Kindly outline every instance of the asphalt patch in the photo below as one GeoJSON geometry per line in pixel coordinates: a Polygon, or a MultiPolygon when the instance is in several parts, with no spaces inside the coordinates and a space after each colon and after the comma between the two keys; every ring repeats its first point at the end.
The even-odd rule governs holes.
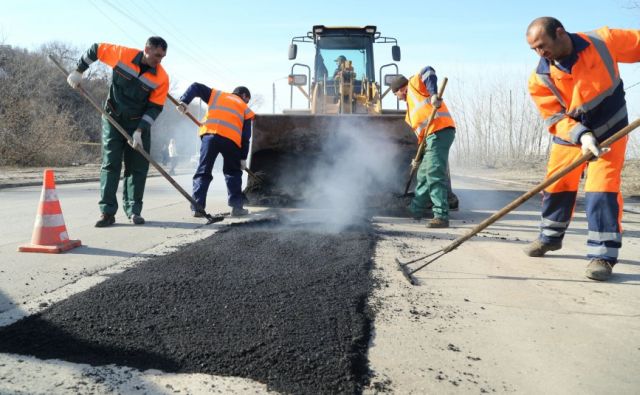
{"type": "Polygon", "coordinates": [[[43,359],[56,359],[93,365],[115,364],[144,370],[155,369],[173,373],[195,373],[245,377],[267,384],[268,388],[286,393],[360,393],[368,377],[366,353],[371,334],[372,313],[367,307],[367,298],[372,288],[371,270],[375,239],[369,224],[354,226],[338,233],[329,233],[299,225],[264,223],[240,226],[229,226],[220,232],[166,256],[151,259],[92,288],[51,306],[47,310],[0,329],[0,352],[30,355],[43,359]]]}

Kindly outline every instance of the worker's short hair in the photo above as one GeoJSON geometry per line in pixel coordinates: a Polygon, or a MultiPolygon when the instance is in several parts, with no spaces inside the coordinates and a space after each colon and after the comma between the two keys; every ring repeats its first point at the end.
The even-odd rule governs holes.
{"type": "Polygon", "coordinates": [[[157,36],[151,36],[153,37],[149,37],[146,43],[147,48],[148,47],[154,47],[164,49],[162,50],[167,51],[168,45],[166,41],[161,37],[157,36]]]}
{"type": "Polygon", "coordinates": [[[232,93],[238,96],[245,95],[250,99],[251,98],[251,94],[248,88],[247,88],[243,86],[239,86],[235,88],[232,93]]]}

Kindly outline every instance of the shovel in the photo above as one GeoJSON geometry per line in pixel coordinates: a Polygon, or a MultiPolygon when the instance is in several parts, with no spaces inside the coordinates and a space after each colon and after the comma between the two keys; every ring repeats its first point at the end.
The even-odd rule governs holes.
{"type": "MultiPolygon", "coordinates": [[[[433,252],[407,260],[403,260],[397,257],[395,259],[402,273],[411,284],[415,286],[415,280],[413,274],[427,266],[439,258],[455,249],[469,239],[495,222],[516,208],[547,187],[560,179],[584,163],[593,159],[596,159],[591,152],[588,152],[562,170],[560,170],[544,181],[529,191],[525,193],[497,212],[473,228],[466,234],[456,239],[449,245],[433,252]],[[411,270],[408,265],[428,258],[432,258],[415,269],[411,270]]],[[[599,146],[604,149],[609,147],[615,142],[628,134],[640,125],[640,118],[633,122],[610,137],[599,146]]]]}
{"type": "MultiPolygon", "coordinates": [[[[223,221],[224,217],[220,215],[213,216],[207,213],[202,206],[195,201],[157,162],[151,158],[151,156],[141,147],[134,148],[166,179],[195,207],[195,211],[203,215],[207,220],[207,224],[223,221]]],[[[81,86],[79,85],[77,89],[111,124],[125,137],[131,146],[133,146],[133,139],[110,115],[106,113],[102,107],[98,105],[96,100],[81,86]]],[[[66,77],[69,74],[65,68],[51,55],[48,56],[52,61],[66,77]]]]}
{"type": "MultiPolygon", "coordinates": [[[[252,171],[248,168],[246,167],[242,170],[245,170],[249,176],[253,178],[257,183],[264,184],[264,180],[257,175],[252,171]]],[[[202,123],[197,120],[188,110],[184,114],[195,123],[198,127],[202,127],[202,123]]],[[[169,94],[168,95],[169,100],[175,105],[177,106],[181,103],[179,101],[169,94]]]]}
{"type": "MultiPolygon", "coordinates": [[[[426,145],[426,135],[421,143],[420,143],[413,161],[411,162],[417,164],[423,156],[426,145]]],[[[411,166],[408,180],[405,189],[404,194],[400,197],[405,197],[410,196],[408,192],[412,181],[415,175],[418,166],[411,166]]],[[[447,76],[443,80],[439,90],[437,93],[437,98],[441,100],[448,81],[447,76]]],[[[426,133],[426,131],[433,121],[438,110],[434,107],[431,112],[426,125],[424,129],[426,133]]]]}

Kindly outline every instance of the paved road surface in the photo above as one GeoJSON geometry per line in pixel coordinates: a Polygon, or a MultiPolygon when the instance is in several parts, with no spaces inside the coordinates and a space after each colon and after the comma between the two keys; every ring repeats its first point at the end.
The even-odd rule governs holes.
{"type": "MultiPolygon", "coordinates": [[[[625,213],[625,240],[613,281],[599,284],[583,277],[586,224],[580,205],[563,249],[542,259],[523,256],[520,248],[537,234],[539,200],[533,200],[416,275],[421,284],[411,287],[396,269],[393,259],[398,254],[408,256],[440,248],[518,196],[522,188],[457,177],[454,182],[463,209],[453,215],[451,230],[427,230],[423,222],[394,218],[376,218],[381,237],[376,249],[374,275],[383,284],[369,300],[377,313],[369,359],[374,375],[368,392],[387,391],[398,393],[479,393],[483,392],[566,393],[637,393],[640,383],[637,367],[640,359],[640,214],[625,213]]],[[[82,240],[84,246],[62,255],[16,253],[17,246],[29,241],[40,193],[40,187],[0,189],[0,212],[5,224],[0,230],[0,323],[6,325],[120,271],[148,255],[165,253],[180,244],[188,243],[210,235],[222,225],[203,226],[203,221],[189,217],[188,203],[161,178],[151,178],[148,183],[143,214],[149,223],[141,227],[128,223],[122,214],[117,215],[118,226],[96,230],[98,183],[58,185],[58,192],[70,237],[82,240]]],[[[0,354],[0,392],[28,390],[37,393],[64,393],[81,388],[73,383],[91,381],[99,393],[134,392],[143,388],[150,393],[207,393],[214,390],[226,393],[266,392],[264,385],[242,379],[195,375],[165,375],[156,371],[138,372],[126,367],[91,367],[59,361],[42,361],[23,356],[0,354]]],[[[226,211],[224,186],[216,181],[209,207],[212,211],[226,211]]],[[[178,176],[179,182],[189,191],[189,175],[178,176]]],[[[254,217],[270,215],[265,212],[254,217]]]]}

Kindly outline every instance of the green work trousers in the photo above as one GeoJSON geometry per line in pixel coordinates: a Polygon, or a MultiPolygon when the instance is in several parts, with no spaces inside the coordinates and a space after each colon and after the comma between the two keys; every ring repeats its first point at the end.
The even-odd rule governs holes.
{"type": "MultiPolygon", "coordinates": [[[[124,159],[123,200],[123,208],[128,218],[133,214],[140,215],[142,210],[144,189],[149,166],[148,161],[138,152],[131,147],[125,138],[106,118],[102,116],[102,163],[100,175],[100,183],[101,197],[99,202],[100,212],[113,215],[117,212],[118,206],[116,195],[119,182],[123,159],[124,159]]],[[[116,120],[129,134],[133,134],[139,122],[138,120],[128,122],[116,120]]],[[[143,148],[148,152],[150,148],[150,131],[142,131],[143,148]]]]}
{"type": "Polygon", "coordinates": [[[449,219],[448,189],[447,185],[448,181],[448,160],[449,152],[455,137],[455,129],[450,127],[438,131],[427,136],[426,143],[425,153],[417,171],[417,184],[415,190],[415,194],[410,206],[410,211],[416,216],[423,216],[430,203],[433,203],[432,211],[435,218],[449,219]]]}

